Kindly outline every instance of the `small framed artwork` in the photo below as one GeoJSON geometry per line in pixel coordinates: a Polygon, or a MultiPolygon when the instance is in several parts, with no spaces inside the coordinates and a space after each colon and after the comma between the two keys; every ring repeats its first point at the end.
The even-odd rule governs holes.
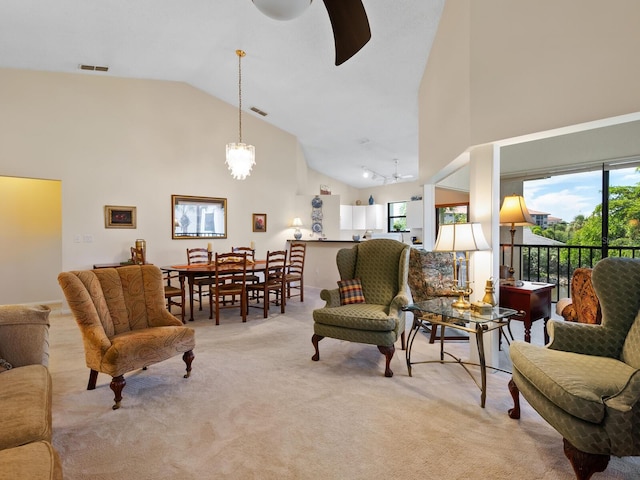
{"type": "Polygon", "coordinates": [[[320,195],[331,195],[331,190],[330,186],[322,184],[320,186],[320,195]]]}
{"type": "Polygon", "coordinates": [[[254,213],[252,216],[253,232],[267,232],[267,215],[262,213],[254,213]]]}
{"type": "Polygon", "coordinates": [[[136,206],[119,206],[107,205],[104,207],[105,223],[105,228],[125,228],[136,229],[136,206]]]}

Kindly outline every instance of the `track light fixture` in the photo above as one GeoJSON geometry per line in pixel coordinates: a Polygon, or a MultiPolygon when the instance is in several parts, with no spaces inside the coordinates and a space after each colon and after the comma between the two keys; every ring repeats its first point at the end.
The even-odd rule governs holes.
{"type": "Polygon", "coordinates": [[[366,178],[370,178],[373,180],[380,178],[384,180],[386,180],[386,179],[385,175],[383,175],[366,167],[362,166],[363,172],[363,177],[366,178]]]}

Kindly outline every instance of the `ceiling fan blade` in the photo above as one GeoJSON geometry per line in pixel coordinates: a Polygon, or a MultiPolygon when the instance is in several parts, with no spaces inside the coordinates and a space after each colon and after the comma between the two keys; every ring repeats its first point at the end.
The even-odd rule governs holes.
{"type": "Polygon", "coordinates": [[[371,36],[370,28],[366,12],[361,0],[323,0],[329,15],[334,35],[336,55],[336,66],[340,65],[349,59],[354,55],[370,40],[371,36]]]}

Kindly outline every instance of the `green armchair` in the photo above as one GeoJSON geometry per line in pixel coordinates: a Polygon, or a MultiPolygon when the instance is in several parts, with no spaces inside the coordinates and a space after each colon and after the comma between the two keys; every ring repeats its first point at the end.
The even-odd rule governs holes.
{"type": "Polygon", "coordinates": [[[320,296],[326,303],[325,307],[313,311],[314,331],[312,340],[315,350],[312,360],[319,361],[318,342],[326,337],[360,343],[376,345],[381,353],[386,356],[385,377],[394,376],[390,366],[390,362],[395,352],[395,342],[401,336],[403,351],[405,347],[405,314],[401,308],[409,303],[407,284],[410,246],[394,240],[385,239],[374,239],[360,243],[349,249],[339,249],[336,259],[341,280],[337,289],[322,290],[320,296]],[[346,289],[352,293],[356,290],[356,295],[346,295],[346,289]]]}
{"type": "Polygon", "coordinates": [[[520,418],[519,391],[540,415],[564,437],[564,452],[571,463],[578,479],[589,479],[593,473],[606,470],[610,456],[640,456],[640,259],[606,258],[597,263],[592,274],[593,285],[601,304],[602,320],[600,325],[550,321],[548,325],[551,342],[545,347],[514,341],[509,348],[513,365],[513,374],[509,387],[514,400],[514,408],[509,411],[510,418],[520,418]]]}

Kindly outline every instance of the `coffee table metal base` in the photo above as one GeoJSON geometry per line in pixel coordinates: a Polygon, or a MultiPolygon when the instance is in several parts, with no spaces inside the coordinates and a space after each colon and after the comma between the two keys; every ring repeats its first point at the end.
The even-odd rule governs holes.
{"type": "Polygon", "coordinates": [[[486,373],[487,369],[508,373],[512,373],[500,368],[487,365],[486,361],[483,335],[498,328],[502,333],[502,328],[508,324],[507,319],[500,319],[495,321],[490,325],[486,323],[476,323],[475,328],[469,327],[454,318],[433,314],[429,317],[425,317],[414,310],[414,319],[411,331],[409,335],[408,343],[406,351],[406,360],[409,376],[412,376],[412,365],[428,363],[456,363],[461,365],[481,391],[480,404],[483,409],[485,407],[486,399],[486,373]],[[413,343],[420,329],[429,326],[434,329],[437,325],[457,329],[475,335],[478,352],[479,363],[465,361],[458,357],[444,350],[444,334],[440,338],[440,360],[411,361],[411,355],[413,343]],[[468,367],[469,366],[475,366],[480,367],[480,381],[468,367]],[[445,354],[449,356],[453,360],[445,360],[445,354]]]}

